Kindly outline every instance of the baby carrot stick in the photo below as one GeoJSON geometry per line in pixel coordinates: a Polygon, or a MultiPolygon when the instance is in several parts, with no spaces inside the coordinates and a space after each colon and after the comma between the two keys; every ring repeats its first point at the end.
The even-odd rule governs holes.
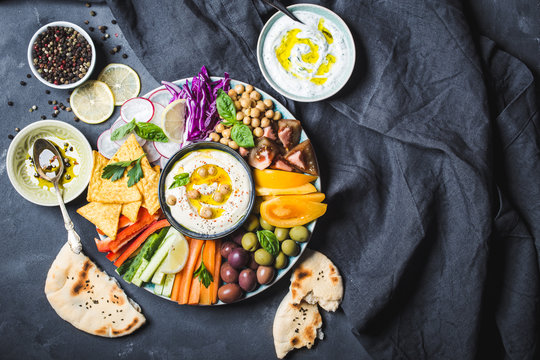
{"type": "Polygon", "coordinates": [[[180,295],[178,301],[181,304],[187,304],[189,299],[190,292],[190,288],[192,283],[193,274],[196,268],[196,264],[197,264],[201,250],[204,241],[195,239],[191,239],[189,253],[188,261],[186,265],[185,271],[180,288],[180,295]]]}

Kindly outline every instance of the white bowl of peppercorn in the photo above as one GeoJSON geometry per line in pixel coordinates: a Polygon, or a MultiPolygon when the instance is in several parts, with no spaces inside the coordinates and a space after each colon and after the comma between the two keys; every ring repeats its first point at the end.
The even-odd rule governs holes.
{"type": "Polygon", "coordinates": [[[27,55],[30,68],[35,77],[47,86],[58,89],[69,89],[77,87],[89,79],[95,66],[96,54],[94,43],[88,33],[75,24],[64,21],[55,21],[41,27],[33,36],[29,44],[27,55]]]}

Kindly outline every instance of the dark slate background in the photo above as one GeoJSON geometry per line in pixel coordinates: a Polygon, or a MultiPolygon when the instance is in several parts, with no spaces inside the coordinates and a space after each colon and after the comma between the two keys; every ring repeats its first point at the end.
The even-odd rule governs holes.
{"type": "MultiPolygon", "coordinates": [[[[93,4],[91,9],[85,7],[84,2],[50,1],[1,1],[0,6],[0,143],[1,150],[0,178],[3,197],[1,203],[3,245],[0,257],[0,357],[12,359],[83,358],[194,358],[208,359],[233,357],[241,359],[274,358],[272,323],[275,312],[289,285],[285,279],[260,296],[237,305],[212,308],[181,307],[156,297],[131,285],[124,287],[129,295],[141,305],[149,323],[130,337],[112,340],[94,337],[78,331],[56,316],[44,296],[43,289],[46,273],[65,237],[61,215],[57,208],[40,207],[27,202],[15,192],[9,183],[5,167],[5,159],[9,143],[8,134],[15,134],[15,127],[22,128],[45,115],[51,119],[52,108],[46,100],[55,100],[66,103],[68,92],[51,90],[50,96],[45,94],[46,87],[35,79],[27,79],[25,74],[30,73],[26,59],[26,49],[32,34],[42,25],[55,20],[67,20],[86,28],[91,25],[97,29],[91,34],[97,46],[99,62],[95,68],[96,75],[106,63],[119,62],[132,66],[140,75],[144,93],[158,85],[134,55],[117,25],[111,25],[112,14],[105,5],[93,4]],[[97,28],[100,24],[108,26],[110,38],[103,42],[97,28]],[[110,55],[108,50],[117,45],[123,46],[119,54],[110,55]],[[27,111],[33,104],[40,108],[31,114],[27,111]],[[10,100],[16,104],[12,108],[6,105],[10,100]],[[90,10],[96,11],[96,17],[89,16],[90,10]],[[27,86],[19,85],[20,80],[27,81],[27,86]],[[120,57],[124,53],[128,55],[127,60],[120,57]],[[84,20],[90,20],[89,26],[84,25],[84,20]]],[[[538,80],[540,76],[540,4],[536,1],[480,0],[468,6],[468,17],[478,31],[491,37],[504,49],[529,65],[538,80]]],[[[322,312],[325,336],[311,351],[296,351],[291,358],[335,358],[339,349],[339,359],[369,358],[351,332],[349,324],[342,311],[331,314],[322,312]]],[[[109,273],[113,274],[113,266],[96,251],[92,241],[95,231],[92,225],[75,214],[75,209],[86,202],[81,197],[68,206],[78,232],[82,235],[85,252],[109,273]]],[[[57,119],[77,126],[87,137],[91,144],[95,145],[98,135],[110,126],[111,121],[96,126],[73,121],[73,113],[61,112],[57,119]]],[[[150,0],[148,6],[159,6],[150,0]]],[[[324,241],[315,236],[314,242],[324,241]]]]}

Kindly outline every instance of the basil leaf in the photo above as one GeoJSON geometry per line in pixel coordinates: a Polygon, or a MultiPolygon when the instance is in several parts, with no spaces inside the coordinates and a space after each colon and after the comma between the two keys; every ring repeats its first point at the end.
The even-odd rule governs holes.
{"type": "Polygon", "coordinates": [[[161,142],[168,142],[168,139],[161,128],[155,124],[142,122],[137,122],[135,130],[136,134],[140,137],[147,140],[161,142]]]}
{"type": "Polygon", "coordinates": [[[140,179],[144,177],[144,176],[141,165],[141,162],[142,158],[146,155],[142,155],[140,158],[135,161],[135,165],[129,170],[127,174],[128,178],[128,184],[127,182],[128,187],[131,187],[141,180],[140,179]]]}
{"type": "Polygon", "coordinates": [[[132,121],[118,128],[112,132],[111,136],[111,140],[119,140],[125,137],[135,129],[137,125],[136,124],[135,119],[132,120],[132,121]]]}
{"type": "Polygon", "coordinates": [[[231,136],[232,140],[236,142],[238,146],[246,148],[250,148],[254,147],[254,141],[252,133],[250,129],[247,125],[241,124],[237,124],[232,127],[231,136]]]}
{"type": "Polygon", "coordinates": [[[188,184],[190,180],[189,175],[189,173],[181,173],[179,174],[174,176],[174,180],[172,184],[170,185],[169,189],[175,188],[181,186],[187,185],[188,184]]]}
{"type": "Polygon", "coordinates": [[[280,248],[279,246],[279,242],[276,237],[274,233],[268,230],[261,230],[256,232],[259,242],[264,249],[274,257],[276,257],[279,253],[280,248]]]}
{"type": "MultiPolygon", "coordinates": [[[[220,116],[225,120],[232,124],[237,123],[236,116],[236,108],[232,99],[220,88],[218,91],[218,96],[216,100],[216,107],[220,116]]],[[[226,125],[229,126],[231,125],[226,125]]]]}

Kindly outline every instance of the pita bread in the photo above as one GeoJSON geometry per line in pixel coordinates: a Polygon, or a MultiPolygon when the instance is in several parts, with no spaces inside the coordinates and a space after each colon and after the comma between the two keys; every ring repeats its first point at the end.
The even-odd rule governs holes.
{"type": "Polygon", "coordinates": [[[294,304],[298,304],[303,300],[310,304],[319,304],[325,311],[336,311],[340,304],[343,296],[343,286],[342,279],[336,267],[326,256],[319,252],[310,249],[306,249],[304,259],[301,264],[297,266],[291,277],[290,291],[292,296],[292,300],[294,304]]]}
{"type": "Polygon", "coordinates": [[[145,323],[145,318],[141,313],[140,307],[130,299],[126,295],[115,280],[102,271],[85,255],[73,253],[67,243],[62,248],[50,268],[47,277],[45,285],[45,293],[50,304],[60,317],[79,329],[91,334],[106,337],[120,337],[131,333],[145,323]]]}
{"type": "Polygon", "coordinates": [[[277,357],[281,359],[291,350],[305,347],[310,348],[314,345],[316,338],[323,339],[324,336],[321,329],[322,323],[322,319],[317,306],[303,302],[296,304],[292,304],[292,296],[289,291],[279,306],[274,319],[273,330],[274,343],[277,357]]]}

